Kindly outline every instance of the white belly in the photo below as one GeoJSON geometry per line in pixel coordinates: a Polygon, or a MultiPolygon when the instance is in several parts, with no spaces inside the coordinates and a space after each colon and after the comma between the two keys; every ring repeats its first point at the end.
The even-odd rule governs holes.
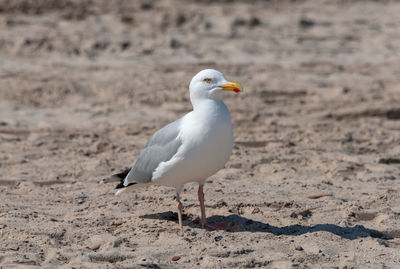
{"type": "Polygon", "coordinates": [[[229,159],[233,146],[233,134],[229,112],[223,103],[223,107],[216,110],[209,109],[206,113],[199,116],[193,113],[188,115],[183,122],[181,133],[182,145],[175,156],[169,161],[161,164],[153,174],[153,181],[158,184],[169,186],[180,186],[189,182],[204,181],[223,167],[229,159]]]}

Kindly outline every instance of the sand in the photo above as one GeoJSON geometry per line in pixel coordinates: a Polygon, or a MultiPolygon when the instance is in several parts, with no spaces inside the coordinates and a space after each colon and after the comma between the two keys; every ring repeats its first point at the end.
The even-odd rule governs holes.
{"type": "Polygon", "coordinates": [[[177,1],[0,0],[0,268],[385,268],[400,268],[400,13],[400,2],[394,1],[177,1]],[[184,232],[178,229],[173,189],[159,186],[147,187],[127,196],[115,197],[113,184],[102,184],[102,179],[131,165],[151,134],[192,109],[187,88],[191,77],[203,68],[214,68],[223,72],[228,79],[243,84],[244,92],[240,94],[226,93],[224,99],[231,111],[235,137],[234,151],[225,168],[209,179],[205,187],[208,222],[222,227],[217,231],[200,229],[196,184],[186,185],[183,194],[184,214],[184,232]]]}

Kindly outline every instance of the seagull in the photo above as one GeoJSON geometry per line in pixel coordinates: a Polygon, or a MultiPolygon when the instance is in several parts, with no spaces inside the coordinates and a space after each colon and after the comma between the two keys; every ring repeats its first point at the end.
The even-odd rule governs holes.
{"type": "Polygon", "coordinates": [[[201,71],[192,78],[189,87],[191,102],[194,110],[177,120],[167,125],[153,134],[148,141],[146,145],[141,151],[130,169],[110,177],[104,181],[121,181],[116,187],[116,195],[131,191],[150,184],[156,184],[176,188],[176,204],[178,215],[179,228],[183,231],[182,218],[182,204],[180,200],[180,195],[183,185],[190,182],[199,182],[198,195],[201,211],[201,227],[206,229],[206,218],[203,189],[206,179],[224,167],[231,154],[234,142],[230,113],[227,107],[221,99],[223,91],[232,91],[237,93],[242,91],[242,86],[237,83],[227,81],[221,72],[211,69],[206,69],[201,71]]]}

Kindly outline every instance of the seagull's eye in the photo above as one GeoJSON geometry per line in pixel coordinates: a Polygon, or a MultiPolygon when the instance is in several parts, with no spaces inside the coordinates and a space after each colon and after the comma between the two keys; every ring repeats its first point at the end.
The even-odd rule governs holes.
{"type": "Polygon", "coordinates": [[[210,78],[205,78],[203,81],[207,83],[211,83],[212,81],[212,79],[210,78]]]}

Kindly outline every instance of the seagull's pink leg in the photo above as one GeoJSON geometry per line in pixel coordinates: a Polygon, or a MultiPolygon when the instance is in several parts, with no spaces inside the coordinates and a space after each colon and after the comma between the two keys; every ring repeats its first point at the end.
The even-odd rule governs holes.
{"type": "Polygon", "coordinates": [[[219,223],[215,223],[211,225],[206,223],[206,217],[204,199],[204,195],[203,188],[204,184],[199,184],[198,194],[198,198],[200,203],[201,213],[201,227],[209,231],[224,230],[227,228],[228,224],[229,223],[223,222],[219,223]]]}
{"type": "Polygon", "coordinates": [[[205,228],[206,224],[206,215],[205,211],[204,196],[203,188],[204,184],[199,184],[198,193],[198,198],[200,203],[201,213],[201,227],[204,228],[205,228]]]}
{"type": "Polygon", "coordinates": [[[182,203],[181,203],[179,194],[177,191],[176,196],[176,204],[178,215],[178,219],[179,227],[182,231],[183,230],[182,219],[182,203]]]}

